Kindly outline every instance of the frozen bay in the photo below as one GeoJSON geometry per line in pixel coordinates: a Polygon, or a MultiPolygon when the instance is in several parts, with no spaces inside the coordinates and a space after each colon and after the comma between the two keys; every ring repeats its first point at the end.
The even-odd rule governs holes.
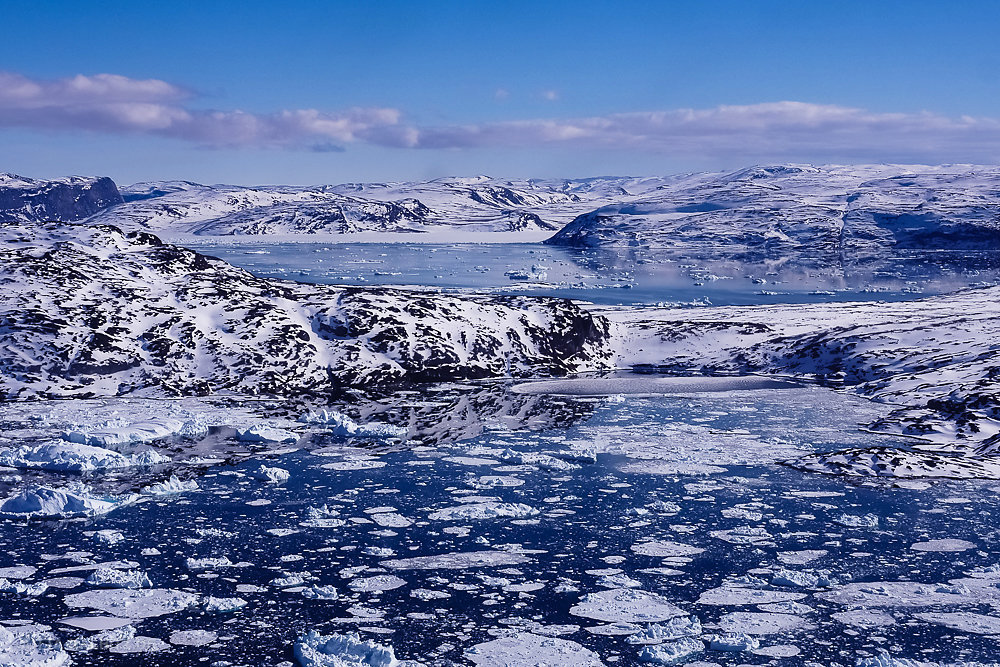
{"type": "MultiPolygon", "coordinates": [[[[94,519],[4,524],[0,538],[13,581],[39,589],[0,595],[0,618],[11,631],[42,632],[47,625],[78,664],[133,664],[140,649],[143,664],[191,664],[203,658],[230,664],[276,664],[293,659],[293,644],[310,629],[329,636],[351,631],[394,649],[396,657],[431,664],[508,664],[511,648],[556,639],[554,657],[639,665],[640,655],[665,654],[683,640],[689,657],[721,665],[766,664],[785,659],[849,665],[880,652],[945,661],[991,659],[994,640],[989,633],[1000,534],[990,524],[998,506],[996,482],[964,480],[913,481],[813,474],[780,465],[779,461],[812,451],[877,443],[906,447],[906,443],[856,429],[883,410],[879,405],[814,386],[649,396],[583,397],[515,394],[503,383],[431,387],[422,395],[402,393],[377,402],[334,405],[358,421],[406,425],[406,440],[347,436],[299,427],[295,443],[240,442],[226,426],[153,443],[174,461],[121,476],[82,475],[79,480],[116,493],[174,474],[196,482],[196,490],[145,498],[94,519]],[[85,580],[98,568],[148,574],[149,584],[136,589],[103,588],[85,580]],[[916,588],[920,606],[899,605],[897,592],[916,588]],[[287,471],[287,479],[271,480],[257,473],[262,466],[287,471]],[[136,631],[83,629],[82,616],[98,628],[124,623],[136,631]],[[699,631],[662,630],[695,617],[699,631]],[[731,650],[736,636],[749,636],[745,651],[731,650]],[[87,644],[99,632],[119,634],[87,644]]],[[[28,438],[47,430],[74,401],[50,403],[46,425],[31,414],[3,413],[6,430],[28,438]]],[[[273,421],[295,416],[301,405],[252,401],[231,409],[243,421],[254,411],[273,421]]],[[[143,399],[106,401],[103,410],[142,406],[143,399]]]]}

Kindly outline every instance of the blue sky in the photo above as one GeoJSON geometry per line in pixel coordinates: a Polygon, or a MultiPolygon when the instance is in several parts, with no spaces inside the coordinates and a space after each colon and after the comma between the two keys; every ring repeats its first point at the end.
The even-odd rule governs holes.
{"type": "Polygon", "coordinates": [[[306,183],[429,178],[453,174],[574,177],[733,168],[759,162],[1000,162],[1000,55],[995,34],[1000,18],[998,2],[746,2],[295,2],[288,5],[248,1],[147,3],[51,1],[4,11],[5,39],[0,41],[0,169],[40,177],[72,173],[109,175],[121,182],[168,178],[237,183],[306,183]]]}

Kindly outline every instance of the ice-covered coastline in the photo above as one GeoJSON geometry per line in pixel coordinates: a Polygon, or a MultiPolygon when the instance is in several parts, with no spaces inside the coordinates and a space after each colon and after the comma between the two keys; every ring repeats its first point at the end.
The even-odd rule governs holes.
{"type": "Polygon", "coordinates": [[[895,406],[894,412],[868,428],[915,438],[912,450],[853,450],[801,461],[803,468],[816,471],[889,476],[996,477],[1000,468],[992,459],[1000,435],[1000,364],[995,340],[1000,328],[1000,288],[979,288],[913,301],[683,309],[590,306],[559,299],[436,294],[392,289],[344,288],[261,279],[221,261],[139,234],[126,235],[112,227],[48,223],[0,225],[3,247],[0,349],[0,396],[8,400],[133,395],[241,394],[287,396],[296,394],[333,395],[346,390],[379,388],[399,383],[499,377],[543,378],[623,368],[687,375],[751,373],[820,382],[895,406]]]}

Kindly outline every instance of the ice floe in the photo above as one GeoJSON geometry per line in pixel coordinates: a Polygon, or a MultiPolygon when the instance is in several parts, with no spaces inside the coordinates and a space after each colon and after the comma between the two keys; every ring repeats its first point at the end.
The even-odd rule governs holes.
{"type": "Polygon", "coordinates": [[[431,512],[428,516],[431,520],[456,521],[484,520],[498,518],[523,518],[538,515],[538,510],[524,503],[483,502],[485,503],[468,503],[431,512]]]}
{"type": "Polygon", "coordinates": [[[692,637],[686,637],[657,645],[644,647],[637,658],[642,662],[657,665],[670,665],[677,664],[689,657],[705,650],[705,644],[702,640],[692,637]]]}
{"type": "Polygon", "coordinates": [[[52,441],[41,444],[0,450],[0,464],[8,467],[45,470],[64,472],[88,472],[100,470],[119,469],[134,466],[150,466],[170,461],[153,449],[127,456],[111,450],[96,446],[58,441],[52,441]]]}
{"type": "Polygon", "coordinates": [[[193,480],[182,480],[175,475],[171,475],[169,479],[165,481],[153,484],[144,488],[143,492],[147,494],[160,496],[177,494],[192,491],[197,491],[199,488],[197,481],[193,480]]]}
{"type": "Polygon", "coordinates": [[[321,426],[329,430],[335,435],[376,438],[390,438],[405,439],[408,432],[407,428],[384,423],[375,423],[359,424],[342,413],[325,409],[310,411],[300,417],[298,421],[312,425],[321,426]]]}
{"type": "Polygon", "coordinates": [[[32,488],[26,488],[0,503],[0,516],[23,518],[58,518],[78,516],[95,516],[105,514],[124,505],[135,501],[138,497],[133,495],[121,496],[95,496],[84,487],[73,490],[41,486],[32,488]]]}
{"type": "Polygon", "coordinates": [[[514,565],[529,562],[530,558],[525,555],[511,552],[485,550],[487,551],[461,552],[401,559],[393,559],[382,561],[382,565],[387,568],[399,570],[452,569],[470,569],[475,568],[514,565]]]}
{"type": "Polygon", "coordinates": [[[686,612],[658,594],[629,588],[620,588],[586,594],[570,610],[571,615],[608,622],[647,623],[663,621],[680,616],[687,616],[686,612]]]}
{"type": "Polygon", "coordinates": [[[321,635],[314,631],[310,631],[295,643],[294,654],[302,667],[395,667],[399,664],[391,647],[369,641],[362,641],[358,634],[354,633],[345,634],[321,635]]]}
{"type": "Polygon", "coordinates": [[[152,588],[152,582],[147,574],[143,571],[130,569],[120,569],[108,567],[99,567],[86,579],[86,583],[102,588],[125,588],[129,589],[152,588]]]}
{"type": "Polygon", "coordinates": [[[170,589],[97,589],[64,596],[63,603],[70,607],[80,607],[94,609],[123,618],[138,619],[154,617],[178,612],[188,608],[197,603],[199,596],[188,592],[170,589]]]}
{"type": "Polygon", "coordinates": [[[465,651],[465,658],[478,667],[537,667],[541,665],[548,667],[603,667],[604,664],[596,653],[573,641],[526,632],[518,632],[507,636],[475,645],[465,651]]]}

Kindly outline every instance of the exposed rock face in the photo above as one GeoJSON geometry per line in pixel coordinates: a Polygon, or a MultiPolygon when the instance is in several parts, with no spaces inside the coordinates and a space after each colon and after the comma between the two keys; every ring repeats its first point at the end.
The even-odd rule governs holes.
{"type": "Polygon", "coordinates": [[[62,220],[71,221],[82,220],[123,201],[116,185],[109,177],[93,178],[75,177],[53,180],[34,180],[10,174],[0,174],[0,222],[36,221],[41,220],[62,220]]]}
{"type": "Polygon", "coordinates": [[[624,199],[579,216],[546,242],[553,244],[575,246],[650,246],[727,257],[784,257],[798,253],[819,258],[863,257],[895,250],[923,250],[1000,249],[1000,168],[961,166],[922,167],[880,166],[821,167],[783,165],[745,169],[729,174],[694,174],[642,195],[624,199]]]}
{"type": "Polygon", "coordinates": [[[566,300],[522,297],[464,297],[398,290],[343,288],[259,279],[220,260],[162,242],[148,233],[125,234],[111,226],[50,223],[0,225],[0,399],[105,396],[152,391],[171,394],[243,393],[285,395],[334,392],[346,388],[371,388],[399,382],[558,374],[610,367],[609,323],[566,300]]]}

